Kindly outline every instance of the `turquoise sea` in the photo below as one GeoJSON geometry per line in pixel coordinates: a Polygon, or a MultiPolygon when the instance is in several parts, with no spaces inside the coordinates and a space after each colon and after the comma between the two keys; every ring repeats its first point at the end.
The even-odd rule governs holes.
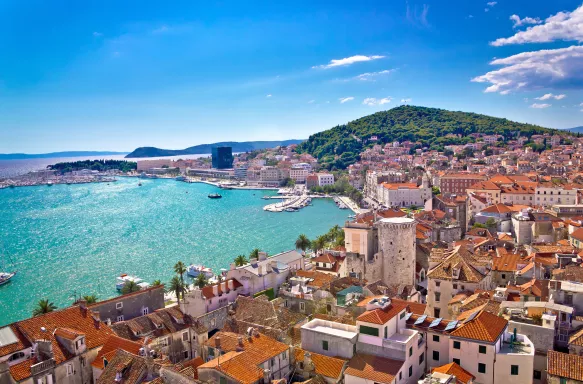
{"type": "Polygon", "coordinates": [[[330,199],[314,199],[313,205],[294,213],[265,213],[262,208],[269,202],[260,198],[267,193],[273,195],[275,191],[233,190],[221,190],[222,199],[208,199],[207,194],[219,191],[215,187],[204,184],[189,184],[168,179],[142,180],[143,186],[138,186],[139,179],[122,177],[117,182],[76,185],[61,185],[17,188],[0,190],[0,268],[19,271],[10,283],[0,287],[0,325],[29,317],[36,302],[42,298],[48,298],[59,307],[70,305],[74,295],[96,294],[100,300],[116,295],[115,278],[122,273],[136,275],[147,281],[158,279],[168,281],[173,275],[172,267],[179,259],[187,264],[194,263],[211,267],[217,272],[222,268],[227,268],[237,254],[247,254],[256,247],[273,254],[293,248],[295,240],[301,232],[311,238],[324,233],[332,226],[343,223],[351,212],[347,210],[339,210],[330,199]]]}

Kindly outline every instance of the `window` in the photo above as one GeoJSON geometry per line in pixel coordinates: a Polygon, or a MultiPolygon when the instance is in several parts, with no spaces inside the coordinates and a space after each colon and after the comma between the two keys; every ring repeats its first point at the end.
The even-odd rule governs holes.
{"type": "Polygon", "coordinates": [[[542,379],[542,375],[541,371],[535,370],[533,372],[533,379],[537,380],[541,380],[542,379]]]}
{"type": "Polygon", "coordinates": [[[149,312],[149,308],[147,307],[143,307],[142,310],[142,315],[147,315],[149,312]]]}
{"type": "Polygon", "coordinates": [[[439,351],[434,351],[432,352],[433,358],[434,361],[439,361],[439,351]]]}
{"type": "Polygon", "coordinates": [[[511,365],[511,375],[518,375],[519,373],[519,366],[517,365],[511,365]]]}
{"type": "Polygon", "coordinates": [[[387,335],[388,331],[388,327],[385,327],[384,330],[384,337],[385,339],[389,337],[387,335]]]}
{"type": "Polygon", "coordinates": [[[409,350],[409,356],[412,356],[413,352],[413,347],[410,347],[409,350]]]}
{"type": "Polygon", "coordinates": [[[285,302],[284,306],[287,308],[289,305],[288,304],[288,300],[285,300],[285,302]]]}
{"type": "Polygon", "coordinates": [[[486,354],[486,346],[480,345],[479,348],[479,353],[482,354],[486,354]]]}
{"type": "Polygon", "coordinates": [[[460,349],[461,347],[461,343],[458,341],[454,341],[453,344],[453,348],[456,349],[460,349]]]}
{"type": "Polygon", "coordinates": [[[323,342],[322,340],[322,349],[327,351],[329,348],[329,346],[328,341],[324,340],[323,342]]]}
{"type": "Polygon", "coordinates": [[[287,355],[285,350],[282,354],[282,359],[285,360],[287,359],[287,355]]]}
{"type": "Polygon", "coordinates": [[[424,361],[424,353],[421,353],[420,357],[419,355],[419,364],[422,364],[424,361]]]}
{"type": "Polygon", "coordinates": [[[188,332],[184,332],[182,335],[182,340],[183,342],[187,342],[189,340],[189,336],[188,332]]]}
{"type": "Polygon", "coordinates": [[[118,309],[118,310],[123,308],[123,302],[119,302],[117,303],[116,304],[116,309],[118,309]]]}
{"type": "Polygon", "coordinates": [[[124,321],[124,317],[123,315],[119,315],[118,317],[117,315],[117,322],[119,322],[124,321]]]}
{"type": "Polygon", "coordinates": [[[439,335],[433,335],[433,341],[435,342],[439,342],[440,340],[440,339],[439,335]]]}
{"type": "Polygon", "coordinates": [[[486,372],[486,365],[483,363],[478,363],[478,372],[481,373],[485,374],[486,372]]]}
{"type": "Polygon", "coordinates": [[[225,377],[221,376],[220,379],[220,384],[227,384],[227,379],[225,377]]]}
{"type": "Polygon", "coordinates": [[[506,278],[505,274],[501,274],[502,279],[505,279],[506,278]]]}
{"type": "Polygon", "coordinates": [[[189,357],[189,351],[185,350],[184,352],[183,350],[183,359],[188,359],[189,357]]]}
{"type": "Polygon", "coordinates": [[[379,331],[377,328],[360,325],[360,333],[373,336],[379,336],[379,331]]]}
{"type": "Polygon", "coordinates": [[[160,343],[161,346],[165,347],[169,345],[169,338],[161,338],[159,343],[160,343]]]}
{"type": "Polygon", "coordinates": [[[271,367],[274,367],[275,365],[275,360],[273,357],[270,362],[271,367]]]}
{"type": "Polygon", "coordinates": [[[440,281],[436,281],[435,284],[436,287],[440,287],[440,281]]]}
{"type": "Polygon", "coordinates": [[[208,347],[208,355],[214,358],[214,348],[210,347],[208,347]]]}
{"type": "Polygon", "coordinates": [[[13,354],[9,357],[8,361],[11,362],[25,357],[25,353],[23,352],[18,352],[13,354]]]}
{"type": "Polygon", "coordinates": [[[400,317],[398,318],[403,319],[405,317],[406,313],[404,310],[400,315],[400,317]]]}
{"type": "Polygon", "coordinates": [[[434,293],[435,297],[435,302],[440,302],[440,298],[441,294],[440,292],[436,292],[434,293]]]}
{"type": "Polygon", "coordinates": [[[457,289],[457,284],[453,284],[453,289],[457,289]]]}
{"type": "Polygon", "coordinates": [[[410,366],[409,369],[409,377],[411,377],[413,372],[412,366],[410,366]]]}
{"type": "Polygon", "coordinates": [[[440,308],[434,308],[434,317],[439,318],[440,316],[440,308]]]}
{"type": "Polygon", "coordinates": [[[402,372],[399,372],[399,380],[402,380],[402,372]]]}
{"type": "Polygon", "coordinates": [[[565,378],[560,378],[560,384],[567,384],[567,379],[565,378]]]}
{"type": "Polygon", "coordinates": [[[457,358],[453,358],[453,362],[461,366],[461,360],[457,358]]]}
{"type": "Polygon", "coordinates": [[[305,304],[304,302],[301,302],[299,303],[300,311],[305,311],[305,304]]]}
{"type": "Polygon", "coordinates": [[[66,364],[66,372],[67,376],[73,375],[74,371],[73,370],[73,364],[66,364]]]}

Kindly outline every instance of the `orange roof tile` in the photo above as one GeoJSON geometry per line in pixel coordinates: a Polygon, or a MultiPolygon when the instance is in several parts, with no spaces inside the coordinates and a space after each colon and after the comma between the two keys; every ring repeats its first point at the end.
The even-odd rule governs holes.
{"type": "Polygon", "coordinates": [[[550,375],[557,376],[579,381],[583,381],[583,356],[580,356],[572,354],[568,354],[549,350],[547,357],[547,373],[550,375]]]}
{"type": "Polygon", "coordinates": [[[254,361],[252,354],[234,351],[230,351],[221,356],[199,366],[197,370],[201,371],[207,369],[215,369],[243,384],[249,384],[254,383],[262,379],[264,375],[263,369],[259,368],[258,363],[254,361]]]}
{"type": "Polygon", "coordinates": [[[202,288],[202,293],[205,298],[208,299],[215,297],[215,295],[213,289],[214,286],[217,286],[217,291],[219,296],[223,294],[223,293],[227,293],[231,292],[228,286],[229,281],[233,281],[233,289],[235,290],[238,288],[243,286],[238,280],[234,279],[229,279],[229,280],[219,283],[211,285],[208,285],[202,288]],[[224,292],[223,291],[221,287],[223,283],[226,288],[226,291],[224,292]]]}
{"type": "MultiPolygon", "coordinates": [[[[338,358],[331,357],[311,352],[310,352],[312,363],[313,361],[316,374],[319,374],[326,377],[335,379],[339,379],[342,374],[343,370],[345,366],[348,361],[338,358]]],[[[300,347],[294,349],[295,360],[298,361],[303,362],[304,360],[305,351],[300,347]]]]}
{"type": "Polygon", "coordinates": [[[502,318],[485,311],[482,311],[471,320],[467,321],[451,333],[452,336],[494,343],[506,328],[508,324],[508,321],[502,318]]]}
{"type": "Polygon", "coordinates": [[[13,343],[2,345],[0,345],[0,357],[28,348],[30,344],[26,338],[24,337],[15,324],[8,326],[12,331],[16,337],[17,341],[13,343]]]}
{"type": "Polygon", "coordinates": [[[391,302],[386,308],[380,310],[380,308],[368,311],[358,316],[357,321],[375,324],[384,324],[396,316],[407,307],[408,304],[391,302]]]}
{"type": "Polygon", "coordinates": [[[356,354],[350,361],[345,371],[345,375],[349,375],[369,380],[380,383],[392,383],[405,362],[366,354],[356,354]]]}
{"type": "Polygon", "coordinates": [[[438,367],[432,369],[432,373],[437,372],[445,374],[454,375],[460,383],[466,384],[476,378],[473,375],[454,362],[448,364],[438,367]]]}
{"type": "Polygon", "coordinates": [[[98,353],[95,359],[92,364],[93,367],[101,369],[104,369],[104,363],[103,359],[105,354],[115,353],[116,349],[120,349],[138,356],[139,351],[142,346],[141,344],[115,335],[110,335],[98,353]]]}

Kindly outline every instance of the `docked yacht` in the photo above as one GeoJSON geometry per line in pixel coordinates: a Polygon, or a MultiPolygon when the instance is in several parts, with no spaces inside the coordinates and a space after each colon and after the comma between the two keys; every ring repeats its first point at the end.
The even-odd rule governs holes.
{"type": "Polygon", "coordinates": [[[207,278],[208,279],[209,279],[215,276],[211,268],[208,268],[201,265],[190,265],[187,269],[187,275],[191,277],[196,278],[199,274],[203,273],[207,278]]]}
{"type": "Polygon", "coordinates": [[[9,273],[7,272],[0,272],[0,286],[5,284],[9,282],[11,278],[15,276],[16,272],[9,273]]]}
{"type": "Polygon", "coordinates": [[[133,282],[141,288],[139,289],[146,289],[150,287],[149,283],[145,282],[140,278],[135,276],[131,276],[126,274],[123,274],[118,277],[117,276],[116,285],[116,290],[121,291],[125,285],[129,282],[133,282]]]}

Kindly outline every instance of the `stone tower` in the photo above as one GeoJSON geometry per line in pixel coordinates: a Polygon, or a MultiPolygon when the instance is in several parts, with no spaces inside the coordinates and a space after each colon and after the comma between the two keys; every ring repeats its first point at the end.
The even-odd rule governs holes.
{"type": "Polygon", "coordinates": [[[378,223],[378,259],[382,264],[382,279],[384,283],[391,285],[395,284],[404,285],[415,285],[416,241],[416,220],[406,217],[382,218],[378,223]]]}

